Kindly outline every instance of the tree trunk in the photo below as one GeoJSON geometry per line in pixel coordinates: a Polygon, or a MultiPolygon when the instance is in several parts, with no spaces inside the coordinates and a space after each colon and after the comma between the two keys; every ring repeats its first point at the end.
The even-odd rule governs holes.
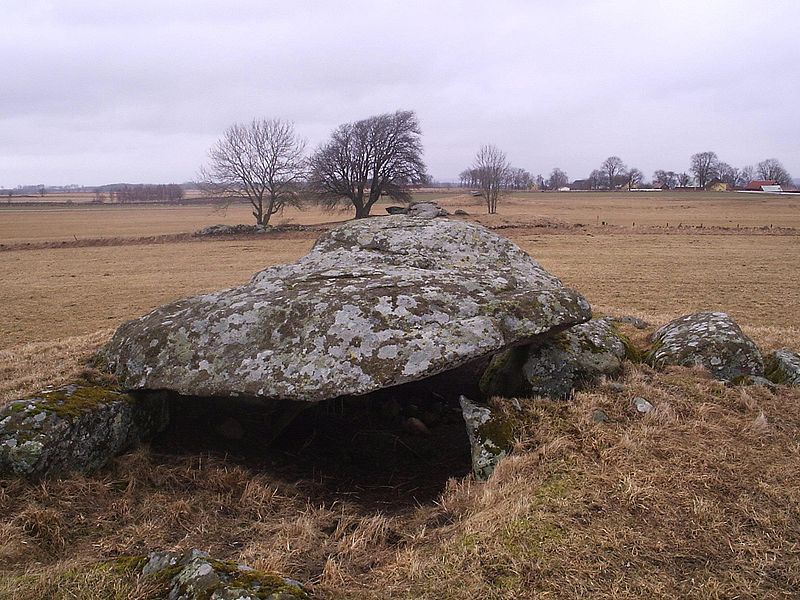
{"type": "Polygon", "coordinates": [[[260,198],[256,201],[252,202],[254,209],[252,213],[256,220],[256,224],[263,227],[264,223],[263,202],[260,198]]]}
{"type": "Polygon", "coordinates": [[[355,205],[356,211],[355,218],[357,219],[369,217],[371,205],[365,205],[367,206],[355,205]]]}

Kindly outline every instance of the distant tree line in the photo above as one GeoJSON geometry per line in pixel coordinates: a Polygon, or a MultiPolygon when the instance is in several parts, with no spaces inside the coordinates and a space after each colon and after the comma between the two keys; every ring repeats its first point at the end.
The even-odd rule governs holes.
{"type": "Polygon", "coordinates": [[[641,169],[627,166],[618,155],[609,157],[585,179],[579,179],[569,183],[565,173],[560,168],[554,168],[548,180],[538,176],[534,188],[542,190],[556,190],[567,186],[576,190],[608,190],[650,188],[674,189],[679,188],[690,188],[703,189],[715,182],[719,182],[732,189],[742,188],[755,179],[775,181],[779,185],[789,188],[793,187],[792,177],[779,160],[772,158],[760,162],[756,165],[736,168],[718,159],[717,153],[710,151],[693,154],[690,159],[690,168],[683,172],[661,169],[655,171],[650,182],[646,181],[641,169]]]}
{"type": "MultiPolygon", "coordinates": [[[[115,186],[114,189],[109,190],[109,197],[112,202],[125,203],[170,203],[177,202],[183,199],[184,195],[184,190],[179,184],[138,184],[136,185],[127,185],[115,186]]],[[[95,196],[96,199],[103,198],[99,194],[103,193],[98,190],[95,196]]]]}
{"type": "Polygon", "coordinates": [[[610,156],[585,179],[576,180],[570,183],[566,172],[555,166],[546,180],[541,174],[533,178],[526,170],[512,168],[505,155],[500,149],[492,145],[486,145],[481,147],[472,166],[459,174],[460,187],[470,188],[485,199],[489,213],[496,212],[498,200],[505,193],[519,189],[552,190],[570,189],[579,190],[610,190],[652,188],[669,189],[705,189],[712,184],[720,183],[732,189],[742,188],[755,179],[773,181],[777,184],[789,188],[793,187],[792,177],[778,159],[771,158],[760,162],[755,166],[746,166],[739,169],[719,160],[717,154],[711,151],[696,153],[690,157],[690,170],[678,173],[674,171],[660,169],[655,171],[651,182],[646,182],[642,171],[635,167],[628,167],[619,156],[610,156]]]}
{"type": "MultiPolygon", "coordinates": [[[[526,190],[534,186],[535,181],[532,175],[526,169],[513,167],[509,165],[507,170],[503,174],[503,185],[506,189],[515,190],[526,190]]],[[[481,179],[481,174],[478,168],[474,166],[462,171],[459,175],[459,183],[460,187],[469,188],[475,188],[479,187],[481,179]]]]}

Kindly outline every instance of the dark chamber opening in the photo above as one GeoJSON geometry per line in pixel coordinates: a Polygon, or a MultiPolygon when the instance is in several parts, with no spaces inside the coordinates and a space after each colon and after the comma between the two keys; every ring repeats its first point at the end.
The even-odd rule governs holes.
{"type": "Polygon", "coordinates": [[[351,501],[376,510],[392,511],[436,500],[449,478],[466,476],[471,469],[470,446],[457,397],[476,393],[474,369],[462,368],[420,381],[385,389],[363,396],[338,398],[315,404],[292,402],[265,402],[251,399],[223,398],[173,397],[170,401],[170,425],[150,444],[153,452],[170,455],[210,453],[257,472],[266,473],[293,486],[313,502],[351,501]]]}

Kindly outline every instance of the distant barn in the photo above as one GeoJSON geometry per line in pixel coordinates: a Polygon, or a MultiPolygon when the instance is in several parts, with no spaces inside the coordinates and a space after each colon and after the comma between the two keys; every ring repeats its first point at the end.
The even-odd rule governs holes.
{"type": "Polygon", "coordinates": [[[714,178],[706,184],[705,189],[708,191],[721,192],[728,191],[729,187],[727,183],[718,178],[714,178]]]}
{"type": "Polygon", "coordinates": [[[777,180],[753,180],[746,185],[744,189],[746,191],[780,192],[783,192],[782,188],[777,180]]]}

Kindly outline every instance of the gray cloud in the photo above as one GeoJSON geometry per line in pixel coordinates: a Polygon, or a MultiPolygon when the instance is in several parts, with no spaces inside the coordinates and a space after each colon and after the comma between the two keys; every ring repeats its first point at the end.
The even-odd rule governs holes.
{"type": "Polygon", "coordinates": [[[574,177],[584,176],[612,153],[650,174],[655,168],[686,169],[690,153],[713,148],[726,161],[739,166],[776,155],[794,174],[800,174],[800,121],[793,112],[800,89],[800,45],[795,40],[800,8],[795,0],[763,2],[744,0],[648,2],[620,1],[419,1],[287,2],[178,0],[126,2],[89,0],[67,2],[6,0],[0,50],[5,59],[0,68],[0,186],[34,183],[102,183],[114,181],[180,181],[193,178],[209,146],[229,124],[258,116],[291,118],[313,147],[339,123],[399,108],[415,108],[423,125],[427,161],[433,176],[450,179],[469,164],[481,143],[493,142],[504,149],[514,164],[545,174],[556,165],[574,177]]]}

